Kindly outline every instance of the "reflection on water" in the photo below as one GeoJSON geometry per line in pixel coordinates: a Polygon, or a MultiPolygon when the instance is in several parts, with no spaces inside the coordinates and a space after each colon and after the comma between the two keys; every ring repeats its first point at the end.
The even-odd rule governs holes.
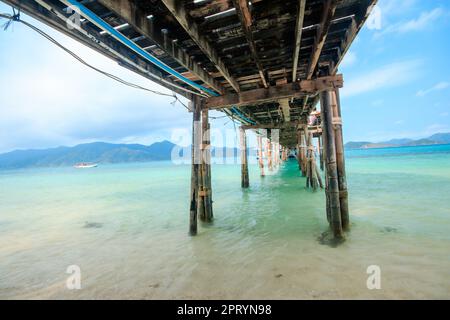
{"type": "Polygon", "coordinates": [[[257,166],[250,167],[251,189],[240,190],[240,166],[213,165],[213,191],[215,222],[211,225],[200,224],[198,237],[188,237],[188,216],[190,167],[159,163],[102,166],[91,170],[77,170],[68,168],[0,172],[0,298],[303,298],[450,298],[450,211],[448,199],[450,192],[450,155],[437,148],[435,153],[406,152],[402,157],[382,154],[366,157],[351,151],[347,160],[352,226],[346,242],[337,248],[321,245],[317,238],[327,229],[323,192],[313,193],[304,189],[305,179],[300,177],[294,160],[284,164],[276,175],[259,178],[257,166]],[[67,268],[70,264],[81,267],[82,290],[66,290],[67,268]],[[367,290],[367,266],[380,265],[382,273],[382,290],[367,290]]]}

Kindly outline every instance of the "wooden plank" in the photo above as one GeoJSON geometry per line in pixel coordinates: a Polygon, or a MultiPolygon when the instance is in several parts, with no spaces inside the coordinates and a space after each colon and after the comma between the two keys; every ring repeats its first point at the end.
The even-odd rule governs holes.
{"type": "Polygon", "coordinates": [[[162,0],[162,1],[172,14],[175,18],[190,36],[193,40],[216,67],[223,76],[230,84],[236,92],[240,91],[239,85],[231,75],[229,71],[216,51],[213,46],[206,38],[201,32],[198,26],[192,19],[185,10],[183,1],[169,0],[162,0]]]}
{"type": "Polygon", "coordinates": [[[189,10],[189,13],[192,18],[203,18],[207,16],[219,13],[227,10],[231,8],[232,8],[231,2],[228,0],[213,0],[215,1],[211,1],[204,4],[199,4],[199,7],[195,8],[195,7],[189,10]]]}
{"type": "Polygon", "coordinates": [[[295,45],[293,59],[292,79],[292,83],[293,82],[297,81],[297,73],[298,61],[301,44],[303,26],[304,16],[305,12],[306,0],[299,0],[299,9],[296,21],[295,34],[295,45]]]}
{"type": "Polygon", "coordinates": [[[249,46],[252,57],[258,69],[258,71],[264,87],[267,88],[268,84],[265,78],[263,65],[261,63],[258,57],[256,46],[253,36],[252,25],[252,17],[249,8],[248,4],[248,0],[233,0],[233,3],[236,9],[238,15],[240,19],[243,30],[249,46]]]}
{"type": "Polygon", "coordinates": [[[337,0],[325,0],[323,12],[321,21],[317,30],[317,34],[310,61],[307,73],[307,79],[311,79],[313,75],[317,65],[324,45],[326,40],[329,28],[331,24],[332,19],[337,6],[337,0]]]}
{"type": "Polygon", "coordinates": [[[328,76],[319,78],[312,80],[304,80],[279,86],[272,86],[268,88],[263,88],[252,90],[242,92],[238,94],[230,94],[217,97],[213,97],[206,99],[206,103],[205,107],[209,109],[216,109],[229,108],[235,106],[245,106],[280,100],[284,98],[301,97],[308,94],[311,95],[326,90],[330,90],[336,88],[341,88],[343,85],[343,76],[339,74],[334,76],[328,76]]]}
{"type": "Polygon", "coordinates": [[[138,9],[137,5],[132,0],[97,0],[101,4],[118,15],[139,32],[152,40],[178,63],[193,73],[201,80],[219,92],[222,93],[226,91],[224,87],[204,70],[201,67],[192,57],[175,45],[168,35],[161,32],[164,26],[158,26],[156,21],[147,18],[147,16],[143,11],[138,9]]]}

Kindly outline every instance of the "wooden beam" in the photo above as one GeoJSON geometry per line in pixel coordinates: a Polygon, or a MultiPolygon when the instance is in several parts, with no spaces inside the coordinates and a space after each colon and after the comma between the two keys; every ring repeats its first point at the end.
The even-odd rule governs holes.
{"type": "Polygon", "coordinates": [[[158,46],[177,61],[181,65],[190,71],[197,77],[212,88],[221,93],[226,91],[224,87],[204,70],[190,56],[175,44],[167,35],[162,33],[163,26],[159,26],[157,21],[153,19],[148,19],[147,16],[143,10],[139,10],[135,2],[130,0],[98,0],[98,2],[121,17],[135,29],[140,33],[154,41],[158,46]]]}
{"type": "Polygon", "coordinates": [[[299,0],[299,9],[296,21],[295,34],[295,46],[293,58],[292,80],[292,82],[298,81],[297,80],[297,73],[298,61],[301,44],[303,25],[305,10],[306,0],[299,0]]]}
{"type": "Polygon", "coordinates": [[[192,19],[186,11],[184,7],[184,1],[168,0],[162,0],[162,1],[172,14],[175,18],[208,58],[214,63],[216,67],[219,71],[230,84],[236,92],[240,92],[239,84],[235,80],[231,75],[227,68],[212,45],[201,32],[198,26],[192,19]]]}
{"type": "Polygon", "coordinates": [[[248,4],[248,0],[233,0],[233,3],[241,22],[242,27],[250,49],[252,57],[256,64],[264,87],[267,88],[268,84],[265,78],[264,69],[258,57],[256,46],[253,36],[252,25],[252,18],[250,10],[248,4]]]}
{"type": "Polygon", "coordinates": [[[319,26],[317,29],[317,33],[307,73],[307,79],[311,79],[313,75],[317,65],[324,45],[327,37],[329,28],[337,6],[337,0],[325,0],[324,5],[321,22],[320,21],[319,26]]]}
{"type": "Polygon", "coordinates": [[[240,94],[230,94],[217,97],[211,97],[207,99],[205,107],[209,109],[216,109],[229,108],[235,106],[246,106],[275,101],[286,98],[299,97],[315,94],[327,90],[331,90],[335,88],[341,88],[343,85],[343,78],[341,74],[333,76],[328,76],[319,78],[312,80],[304,80],[279,86],[272,86],[268,88],[263,88],[241,92],[240,94]]]}

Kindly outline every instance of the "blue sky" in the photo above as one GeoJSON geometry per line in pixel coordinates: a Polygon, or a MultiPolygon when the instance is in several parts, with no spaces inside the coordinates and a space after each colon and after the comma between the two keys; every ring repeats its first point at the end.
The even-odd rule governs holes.
{"type": "MultiPolygon", "coordinates": [[[[0,110],[0,153],[16,149],[41,148],[95,141],[148,144],[165,139],[174,140],[174,133],[190,129],[191,115],[179,104],[171,105],[172,99],[151,94],[121,85],[87,68],[74,60],[61,50],[21,24],[15,24],[6,31],[0,31],[0,95],[2,99],[0,110]]],[[[446,0],[423,1],[417,0],[380,0],[377,11],[381,18],[363,29],[349,51],[339,70],[344,75],[345,85],[341,92],[345,141],[358,140],[380,141],[392,138],[420,138],[438,132],[450,132],[450,12],[450,2],[446,0]]],[[[70,39],[24,16],[28,20],[36,24],[90,63],[132,82],[164,92],[168,90],[126,70],[111,61],[70,39]]],[[[234,128],[225,118],[212,121],[212,127],[216,129],[234,128]]],[[[0,12],[11,12],[11,8],[1,3],[0,12]]]]}

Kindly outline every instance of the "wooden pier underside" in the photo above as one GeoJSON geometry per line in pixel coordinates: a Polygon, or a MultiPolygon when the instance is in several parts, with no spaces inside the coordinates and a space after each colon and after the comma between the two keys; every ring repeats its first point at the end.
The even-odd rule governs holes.
{"type": "MultiPolygon", "coordinates": [[[[220,110],[241,123],[242,188],[249,188],[245,129],[271,129],[270,140],[276,135],[276,140],[259,141],[260,149],[265,143],[269,172],[287,157],[287,151],[297,148],[299,167],[312,190],[325,185],[327,206],[327,217],[335,239],[343,239],[343,232],[349,228],[348,200],[345,170],[339,88],[343,87],[343,76],[337,73],[339,65],[378,0],[81,0],[77,2],[85,7],[81,21],[81,30],[70,28],[66,20],[72,13],[67,6],[74,0],[1,0],[105,55],[127,68],[191,100],[193,116],[193,146],[190,217],[190,234],[197,234],[197,216],[206,223],[212,220],[211,168],[207,161],[196,162],[195,152],[209,149],[209,136],[200,136],[209,129],[208,110],[220,110]],[[325,172],[324,184],[314,158],[317,150],[320,155],[320,166],[325,172]],[[312,143],[313,136],[323,148],[316,150],[312,143]],[[316,112],[316,103],[321,100],[321,113],[316,112]],[[94,17],[86,18],[90,11],[94,17]]],[[[261,176],[264,176],[264,165],[260,159],[261,176]]]]}
{"type": "MultiPolygon", "coordinates": [[[[225,96],[239,96],[245,92],[266,88],[271,90],[304,80],[314,79],[322,75],[335,75],[340,62],[367,18],[377,0],[203,0],[85,0],[79,2],[114,27],[141,47],[184,76],[225,96]]],[[[301,94],[291,87],[292,94],[285,92],[283,100],[276,95],[257,101],[253,100],[246,104],[241,102],[238,108],[248,121],[239,117],[235,118],[244,124],[280,128],[280,144],[294,148],[296,141],[295,125],[288,125],[304,121],[318,101],[318,91],[301,94]]],[[[110,53],[97,43],[74,30],[70,30],[65,22],[33,0],[2,0],[13,6],[121,63],[126,67],[163,85],[167,85],[110,53]]],[[[99,28],[87,20],[82,20],[82,27],[100,40],[158,77],[177,84],[182,87],[189,86],[140,57],[107,34],[102,34],[99,28]]],[[[66,6],[60,0],[41,0],[53,9],[64,13],[66,6]]],[[[189,94],[171,87],[174,91],[189,98],[189,94]]]]}

